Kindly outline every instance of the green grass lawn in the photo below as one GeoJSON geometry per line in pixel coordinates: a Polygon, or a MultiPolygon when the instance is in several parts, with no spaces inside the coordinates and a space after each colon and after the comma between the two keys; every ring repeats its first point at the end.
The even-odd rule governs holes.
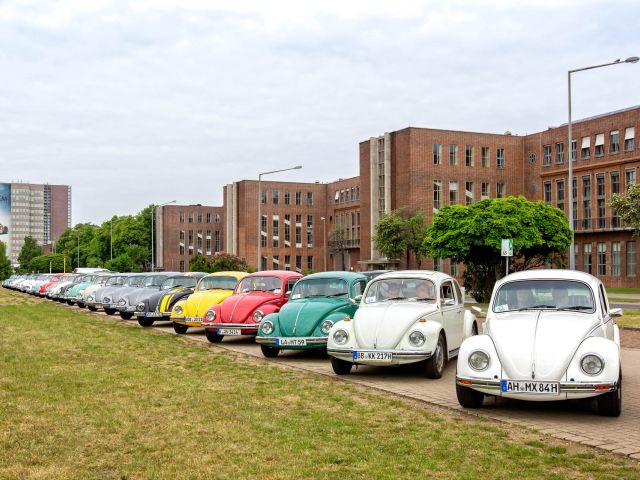
{"type": "Polygon", "coordinates": [[[614,293],[633,294],[640,294],[640,288],[607,288],[606,290],[608,294],[614,293]]]}
{"type": "Polygon", "coordinates": [[[631,460],[547,437],[525,428],[462,415],[424,404],[400,401],[331,379],[278,367],[261,360],[228,353],[206,345],[196,345],[176,335],[167,335],[126,325],[114,319],[71,310],[55,303],[27,299],[21,294],[0,290],[0,479],[195,479],[382,478],[531,479],[590,478],[627,479],[640,478],[640,466],[631,460]]]}
{"type": "Polygon", "coordinates": [[[629,327],[640,328],[640,310],[634,309],[623,309],[623,316],[615,318],[615,322],[620,326],[629,327]]]}

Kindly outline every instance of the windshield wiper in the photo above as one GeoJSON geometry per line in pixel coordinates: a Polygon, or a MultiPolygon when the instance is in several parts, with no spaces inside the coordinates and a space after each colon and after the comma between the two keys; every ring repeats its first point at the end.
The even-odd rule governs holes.
{"type": "Polygon", "coordinates": [[[543,305],[537,305],[525,307],[518,309],[518,311],[523,311],[532,309],[543,308],[554,308],[555,310],[556,306],[554,305],[547,305],[541,304],[543,305]]]}
{"type": "Polygon", "coordinates": [[[414,297],[410,298],[417,301],[425,302],[429,302],[437,300],[434,298],[429,298],[414,297]]]}
{"type": "Polygon", "coordinates": [[[337,293],[329,295],[327,295],[327,298],[336,297],[346,295],[349,293],[345,292],[340,292],[342,293],[337,293]]]}
{"type": "Polygon", "coordinates": [[[559,310],[592,310],[592,307],[588,306],[580,305],[576,306],[574,306],[559,308],[559,310]]]}
{"type": "Polygon", "coordinates": [[[401,300],[405,300],[406,298],[407,297],[397,296],[399,297],[394,297],[385,299],[382,301],[388,301],[401,300]]]}

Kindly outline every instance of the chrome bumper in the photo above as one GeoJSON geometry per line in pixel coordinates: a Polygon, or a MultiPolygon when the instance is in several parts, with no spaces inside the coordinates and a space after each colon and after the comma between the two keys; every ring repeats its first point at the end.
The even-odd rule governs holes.
{"type": "MultiPolygon", "coordinates": [[[[559,394],[566,393],[605,393],[615,391],[619,388],[617,382],[607,382],[597,383],[591,382],[587,383],[577,382],[559,382],[559,394]]],[[[456,375],[456,384],[460,386],[494,391],[498,394],[502,394],[501,385],[501,380],[484,379],[460,377],[456,375]]],[[[512,395],[518,395],[517,392],[512,395]]]]}

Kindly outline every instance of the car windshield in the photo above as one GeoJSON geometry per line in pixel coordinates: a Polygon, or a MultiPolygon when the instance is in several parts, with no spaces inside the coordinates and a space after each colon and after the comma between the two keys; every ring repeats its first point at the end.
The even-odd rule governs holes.
{"type": "Polygon", "coordinates": [[[145,276],[130,276],[132,277],[128,277],[125,283],[126,286],[139,286],[141,282],[145,279],[145,276]]]}
{"type": "Polygon", "coordinates": [[[119,276],[115,276],[117,277],[109,277],[106,283],[107,286],[118,285],[122,285],[127,277],[119,276]]]}
{"type": "Polygon", "coordinates": [[[165,279],[167,278],[166,275],[151,275],[146,277],[142,283],[142,287],[157,287],[161,286],[165,279]]]}
{"type": "Polygon", "coordinates": [[[237,282],[237,278],[230,276],[213,276],[209,277],[203,277],[199,282],[197,286],[197,290],[201,291],[218,289],[223,290],[233,290],[237,282]]]}
{"type": "Polygon", "coordinates": [[[509,282],[502,285],[494,297],[492,309],[495,313],[511,311],[542,309],[574,310],[592,314],[595,310],[594,297],[591,288],[583,282],[558,279],[559,280],[525,280],[509,282]]]}
{"type": "Polygon", "coordinates": [[[192,277],[182,276],[178,277],[172,277],[168,278],[163,282],[161,286],[161,290],[168,290],[177,287],[182,287],[191,288],[195,287],[196,283],[196,279],[192,277]]]}
{"type": "Polygon", "coordinates": [[[295,285],[291,294],[291,299],[309,298],[318,297],[347,297],[349,294],[349,285],[344,279],[334,278],[316,278],[314,279],[307,279],[298,281],[295,285]]]}
{"type": "Polygon", "coordinates": [[[238,285],[235,292],[240,293],[255,291],[260,291],[277,293],[281,293],[282,285],[282,279],[271,276],[252,276],[248,277],[245,277],[238,285]]]}
{"type": "Polygon", "coordinates": [[[429,303],[435,303],[436,299],[436,291],[435,284],[430,280],[425,279],[403,278],[385,278],[371,281],[366,291],[364,301],[366,304],[394,300],[402,300],[419,301],[429,303]]]}

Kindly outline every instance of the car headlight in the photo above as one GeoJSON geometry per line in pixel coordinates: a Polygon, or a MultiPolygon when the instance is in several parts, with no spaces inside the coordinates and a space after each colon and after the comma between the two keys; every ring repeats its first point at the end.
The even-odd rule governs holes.
{"type": "Polygon", "coordinates": [[[268,335],[272,333],[274,329],[274,324],[270,321],[264,321],[261,326],[261,330],[263,334],[268,335]]]}
{"type": "Polygon", "coordinates": [[[328,334],[330,330],[333,325],[333,322],[329,320],[326,320],[322,323],[321,330],[324,335],[328,334]]]}
{"type": "Polygon", "coordinates": [[[81,299],[82,298],[82,294],[80,293],[79,292],[76,296],[77,299],[81,299]]]}
{"type": "Polygon", "coordinates": [[[94,297],[92,296],[88,296],[87,299],[88,302],[92,302],[94,301],[94,297]]]}
{"type": "Polygon", "coordinates": [[[145,309],[145,304],[142,302],[138,304],[136,308],[138,310],[136,311],[143,312],[145,309]]]}
{"type": "Polygon", "coordinates": [[[593,354],[588,354],[581,358],[580,362],[581,368],[583,372],[589,375],[595,376],[602,372],[604,365],[604,360],[600,356],[593,354]]]}
{"type": "Polygon", "coordinates": [[[214,320],[216,316],[215,311],[211,310],[208,310],[205,314],[205,316],[204,316],[207,321],[212,321],[214,320]]]}
{"type": "Polygon", "coordinates": [[[425,337],[423,333],[419,331],[413,331],[409,336],[409,341],[412,346],[418,347],[422,346],[425,342],[425,337]]]}
{"type": "Polygon", "coordinates": [[[470,367],[474,370],[479,371],[483,371],[487,369],[489,365],[489,357],[487,353],[478,349],[477,351],[472,352],[468,359],[468,363],[470,367]]]}
{"type": "Polygon", "coordinates": [[[108,297],[104,297],[103,302],[106,303],[111,303],[111,298],[107,296],[108,297]]]}
{"type": "Polygon", "coordinates": [[[347,332],[343,329],[339,329],[335,331],[333,335],[333,339],[336,344],[341,345],[345,344],[348,340],[349,336],[347,332]]]}
{"type": "Polygon", "coordinates": [[[118,306],[124,306],[126,305],[126,301],[123,299],[122,299],[118,301],[118,306]]]}
{"type": "Polygon", "coordinates": [[[174,307],[174,313],[178,315],[181,315],[183,312],[183,307],[179,305],[178,305],[174,307]]]}
{"type": "Polygon", "coordinates": [[[264,313],[260,310],[256,310],[253,315],[253,320],[256,322],[260,322],[264,316],[264,313]]]}

